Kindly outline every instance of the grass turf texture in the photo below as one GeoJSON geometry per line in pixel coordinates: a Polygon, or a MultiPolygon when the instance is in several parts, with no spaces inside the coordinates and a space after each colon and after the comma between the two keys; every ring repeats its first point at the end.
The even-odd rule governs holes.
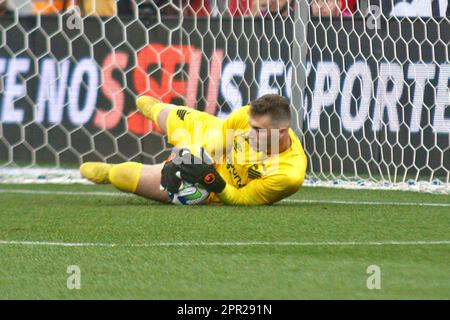
{"type": "MultiPolygon", "coordinates": [[[[450,207],[298,203],[286,202],[271,206],[257,207],[184,207],[163,205],[136,197],[95,195],[29,194],[0,193],[0,240],[18,240],[121,244],[116,247],[70,247],[0,244],[0,298],[123,299],[313,299],[317,298],[396,299],[405,298],[450,299],[449,253],[450,245],[345,245],[281,246],[277,245],[247,246],[200,246],[132,247],[125,244],[192,242],[236,242],[259,241],[269,242],[290,241],[298,242],[349,241],[417,241],[450,240],[450,207]],[[381,290],[370,290],[365,286],[368,276],[366,272],[368,265],[378,265],[381,269],[381,290]],[[81,270],[81,290],[67,290],[68,265],[78,265],[81,270]]],[[[304,188],[290,199],[446,203],[450,203],[449,195],[437,195],[395,191],[347,190],[320,188],[304,188]]],[[[109,186],[63,185],[0,185],[0,190],[21,189],[44,191],[116,192],[109,186]]]]}

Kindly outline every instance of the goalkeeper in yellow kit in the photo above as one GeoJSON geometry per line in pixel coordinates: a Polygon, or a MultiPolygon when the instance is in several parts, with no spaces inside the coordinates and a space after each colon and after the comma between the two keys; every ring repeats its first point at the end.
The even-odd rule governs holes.
{"type": "Polygon", "coordinates": [[[119,164],[109,164],[98,162],[88,162],[81,165],[80,170],[84,177],[96,183],[110,183],[122,191],[129,192],[154,200],[169,203],[168,192],[176,193],[181,185],[181,180],[199,184],[211,193],[206,203],[219,203],[233,205],[257,205],[274,203],[295,193],[303,183],[307,165],[307,160],[299,139],[290,127],[291,115],[288,101],[279,95],[265,95],[236,110],[226,119],[221,119],[212,115],[191,108],[163,103],[153,97],[141,96],[136,101],[138,109],[149,119],[157,123],[161,130],[168,135],[168,142],[175,146],[170,158],[162,164],[146,165],[134,162],[127,162],[119,164]]]}

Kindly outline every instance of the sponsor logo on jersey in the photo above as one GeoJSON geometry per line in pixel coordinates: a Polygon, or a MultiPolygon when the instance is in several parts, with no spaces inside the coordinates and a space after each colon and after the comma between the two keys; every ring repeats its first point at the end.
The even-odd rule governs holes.
{"type": "Polygon", "coordinates": [[[246,185],[242,183],[242,180],[236,169],[233,164],[228,163],[226,166],[227,169],[233,178],[234,181],[236,186],[239,188],[240,188],[246,185]]]}

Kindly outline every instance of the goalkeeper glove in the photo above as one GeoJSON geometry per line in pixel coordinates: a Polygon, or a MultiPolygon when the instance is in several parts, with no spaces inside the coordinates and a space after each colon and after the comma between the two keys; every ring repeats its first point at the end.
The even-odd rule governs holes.
{"type": "Polygon", "coordinates": [[[181,158],[181,162],[178,166],[181,174],[181,178],[191,183],[197,183],[204,187],[209,192],[219,193],[223,191],[226,185],[226,183],[214,167],[212,160],[202,147],[201,150],[200,158],[196,157],[188,149],[182,149],[181,158]]]}
{"type": "Polygon", "coordinates": [[[172,193],[177,193],[181,185],[181,181],[180,170],[178,165],[182,160],[181,156],[182,150],[174,148],[170,157],[166,160],[161,173],[161,186],[160,188],[162,191],[165,190],[172,193]]]}

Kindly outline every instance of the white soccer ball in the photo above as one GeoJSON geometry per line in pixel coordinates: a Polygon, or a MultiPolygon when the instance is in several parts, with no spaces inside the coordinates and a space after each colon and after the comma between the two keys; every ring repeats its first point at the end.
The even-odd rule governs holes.
{"type": "Polygon", "coordinates": [[[179,190],[177,193],[168,193],[170,199],[172,203],[182,205],[198,205],[204,203],[207,198],[208,198],[210,193],[200,185],[196,185],[183,181],[179,190]]]}

